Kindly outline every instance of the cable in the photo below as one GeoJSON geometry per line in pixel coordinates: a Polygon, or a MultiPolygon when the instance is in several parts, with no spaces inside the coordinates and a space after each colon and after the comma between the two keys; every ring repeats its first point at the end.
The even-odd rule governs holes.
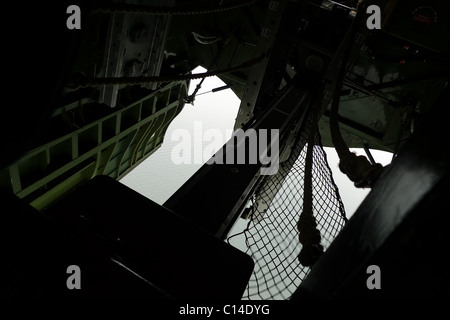
{"type": "Polygon", "coordinates": [[[209,45],[219,41],[224,40],[220,37],[216,36],[204,36],[199,34],[195,32],[191,32],[191,33],[196,41],[201,44],[204,45],[209,45]]]}
{"type": "Polygon", "coordinates": [[[192,80],[221,75],[238,71],[252,67],[258,64],[265,58],[265,54],[258,57],[245,62],[237,66],[221,70],[209,71],[204,73],[168,76],[152,76],[144,77],[146,76],[134,77],[115,77],[93,78],[89,78],[80,74],[76,75],[79,76],[67,85],[72,89],[75,89],[94,86],[111,85],[140,85],[150,83],[160,83],[192,80]]]}
{"type": "Polygon", "coordinates": [[[262,0],[248,0],[246,1],[234,1],[233,3],[221,6],[197,7],[192,6],[190,7],[162,7],[133,4],[121,3],[116,3],[108,4],[107,6],[98,8],[93,10],[92,13],[131,13],[138,14],[161,15],[195,15],[217,13],[224,12],[232,10],[251,5],[262,0]]]}
{"type": "MultiPolygon", "coordinates": [[[[360,188],[372,187],[381,174],[384,168],[382,165],[377,163],[372,165],[365,156],[358,156],[350,151],[343,138],[340,131],[338,121],[338,113],[340,101],[340,95],[342,84],[343,86],[348,61],[354,45],[354,41],[356,34],[356,27],[360,22],[358,18],[358,24],[354,21],[349,30],[347,35],[351,41],[342,49],[344,50],[340,68],[336,77],[336,87],[335,87],[332,99],[330,117],[330,131],[332,140],[340,160],[339,165],[340,170],[354,183],[355,187],[360,188]]],[[[357,16],[359,19],[360,15],[357,16]]]]}

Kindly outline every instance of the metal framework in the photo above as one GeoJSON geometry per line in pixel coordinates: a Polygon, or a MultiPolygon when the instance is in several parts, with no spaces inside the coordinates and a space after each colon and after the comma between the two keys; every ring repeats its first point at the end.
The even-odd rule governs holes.
{"type": "MultiPolygon", "coordinates": [[[[78,185],[88,181],[96,175],[106,175],[115,179],[119,179],[147,158],[161,146],[167,128],[173,119],[177,116],[184,106],[183,100],[187,95],[187,82],[182,82],[172,83],[123,109],[111,109],[111,113],[76,130],[38,147],[29,152],[13,164],[0,172],[0,186],[9,189],[17,196],[24,199],[34,207],[41,210],[78,185]]],[[[68,106],[62,113],[73,111],[75,106],[68,106]]]]}

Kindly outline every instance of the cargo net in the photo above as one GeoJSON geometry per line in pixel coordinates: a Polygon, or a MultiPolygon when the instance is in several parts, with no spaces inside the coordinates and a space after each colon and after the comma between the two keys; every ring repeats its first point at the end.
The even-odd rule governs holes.
{"type": "MultiPolygon", "coordinates": [[[[303,245],[299,241],[299,232],[297,226],[302,209],[305,171],[304,170],[307,151],[307,143],[311,125],[308,120],[296,141],[288,160],[281,163],[277,175],[264,176],[252,197],[242,217],[249,220],[244,222],[245,228],[242,232],[231,233],[227,240],[232,245],[249,254],[255,262],[255,268],[242,299],[263,299],[284,300],[290,297],[311,269],[299,263],[298,257],[303,245]]],[[[325,251],[344,225],[346,220],[344,207],[327,161],[327,157],[321,144],[320,135],[316,129],[312,170],[313,212],[321,238],[320,243],[325,251]]]]}

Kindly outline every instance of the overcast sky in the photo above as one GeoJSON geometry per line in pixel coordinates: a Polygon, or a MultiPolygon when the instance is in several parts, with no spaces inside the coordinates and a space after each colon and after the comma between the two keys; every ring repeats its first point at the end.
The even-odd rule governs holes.
{"type": "MultiPolygon", "coordinates": [[[[226,132],[233,128],[238,109],[239,109],[240,101],[232,91],[230,89],[222,91],[201,95],[196,98],[194,105],[186,104],[180,114],[172,121],[165,135],[163,145],[152,155],[140,165],[124,177],[121,182],[138,192],[161,205],[194,173],[201,167],[201,164],[174,164],[171,158],[172,149],[180,143],[176,138],[175,134],[178,129],[186,129],[194,135],[194,125],[200,122],[204,131],[211,129],[216,129],[222,131],[225,139],[226,132]]],[[[203,83],[202,88],[199,90],[199,94],[224,85],[222,81],[216,77],[206,79],[203,83]]],[[[197,153],[212,142],[204,142],[203,145],[197,145],[197,153]]],[[[190,87],[190,95],[194,90],[198,81],[192,81],[190,87]]],[[[195,69],[194,73],[204,72],[204,69],[195,69]]],[[[196,152],[194,149],[192,155],[196,152]]],[[[226,137],[227,141],[230,136],[226,137]]]]}
{"type": "MultiPolygon", "coordinates": [[[[209,129],[217,129],[223,132],[224,138],[228,140],[230,131],[234,126],[235,119],[240,105],[240,101],[231,90],[226,90],[197,96],[194,105],[186,104],[181,113],[173,121],[168,128],[162,147],[120,181],[126,185],[159,204],[163,204],[194,172],[200,168],[202,164],[174,164],[170,157],[174,147],[179,144],[179,140],[175,140],[176,129],[186,129],[194,135],[194,124],[201,121],[203,132],[209,129]]],[[[333,173],[335,181],[339,188],[348,217],[352,215],[369,191],[355,188],[350,180],[338,170],[338,158],[333,148],[326,148],[329,163],[333,173]]],[[[210,77],[204,81],[199,93],[207,92],[212,89],[225,85],[218,77],[210,77]]],[[[380,151],[372,150],[375,160],[385,165],[391,162],[392,154],[380,151]]],[[[193,81],[190,86],[190,94],[194,90],[198,81],[193,81]]],[[[204,142],[202,146],[197,144],[197,149],[203,149],[212,142],[204,142]]],[[[359,154],[364,154],[363,149],[353,149],[359,154]]],[[[200,67],[194,73],[205,72],[200,67]]]]}

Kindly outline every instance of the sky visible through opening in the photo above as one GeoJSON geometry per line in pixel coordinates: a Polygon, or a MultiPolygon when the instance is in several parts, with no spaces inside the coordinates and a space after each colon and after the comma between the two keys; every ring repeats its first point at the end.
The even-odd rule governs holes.
{"type": "MultiPolygon", "coordinates": [[[[162,146],[151,156],[119,181],[148,198],[161,205],[201,167],[203,163],[181,164],[175,164],[172,158],[172,153],[174,149],[180,142],[177,136],[181,129],[188,130],[193,138],[200,124],[203,133],[210,129],[219,130],[223,133],[224,143],[230,138],[240,103],[236,95],[229,89],[213,93],[207,93],[213,89],[225,85],[218,77],[209,77],[204,81],[198,93],[205,93],[196,97],[194,105],[186,104],[181,112],[172,122],[168,128],[162,146]]],[[[347,217],[350,218],[369,192],[369,189],[356,189],[353,184],[338,168],[338,156],[333,148],[324,148],[327,155],[328,162],[333,174],[334,180],[339,189],[340,195],[344,204],[347,217]]],[[[376,162],[386,165],[391,162],[392,154],[387,152],[371,150],[373,156],[376,162]]],[[[249,220],[239,218],[230,232],[229,236],[242,232],[246,227],[249,220]]],[[[204,140],[202,144],[194,144],[191,153],[193,160],[195,152],[201,152],[212,143],[204,140]]],[[[244,241],[232,241],[231,244],[240,250],[245,252],[247,248],[244,241]]],[[[190,83],[189,95],[193,92],[199,80],[195,80],[190,83]]],[[[359,155],[365,155],[364,149],[351,149],[359,155]]],[[[199,66],[193,73],[199,73],[207,71],[199,66]]]]}
{"type": "MultiPolygon", "coordinates": [[[[121,182],[143,195],[159,204],[162,204],[203,165],[198,163],[186,164],[174,164],[171,158],[172,151],[179,142],[176,138],[175,133],[177,129],[186,129],[194,135],[194,126],[200,124],[204,133],[209,129],[221,130],[225,140],[229,140],[231,130],[234,126],[235,119],[240,105],[240,101],[230,88],[222,91],[200,95],[196,97],[194,105],[186,104],[181,112],[171,123],[166,133],[163,144],[157,151],[131,172],[121,179],[121,182]]],[[[325,148],[334,179],[338,187],[346,209],[347,216],[351,216],[368,193],[370,189],[357,189],[349,179],[338,170],[338,156],[333,148],[325,148]]],[[[225,85],[218,77],[210,77],[205,80],[198,94],[200,94],[225,85]]],[[[376,161],[384,165],[389,164],[392,158],[391,153],[376,150],[371,150],[376,161]]],[[[199,80],[195,80],[190,83],[189,95],[193,92],[199,80]]],[[[202,145],[193,146],[204,150],[211,142],[204,141],[202,145]]],[[[358,154],[365,155],[364,149],[351,149],[358,154]]],[[[195,69],[194,73],[206,72],[202,67],[195,69]]],[[[192,155],[197,151],[192,150],[192,155]]]]}

